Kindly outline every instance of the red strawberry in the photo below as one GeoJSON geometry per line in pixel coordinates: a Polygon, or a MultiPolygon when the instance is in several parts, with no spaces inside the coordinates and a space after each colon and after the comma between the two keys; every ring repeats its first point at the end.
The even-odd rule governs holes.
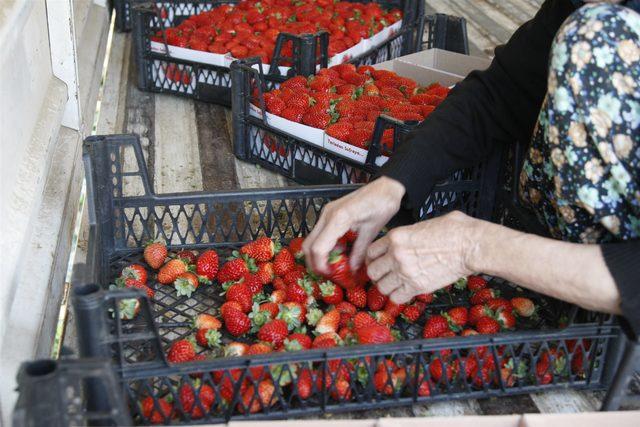
{"type": "Polygon", "coordinates": [[[476,292],[486,287],[487,285],[487,281],[483,277],[474,275],[472,275],[467,277],[467,288],[472,292],[476,292]]]}
{"type": "Polygon", "coordinates": [[[147,282],[147,273],[146,269],[142,266],[138,264],[131,264],[123,269],[120,276],[115,282],[120,286],[141,288],[141,286],[145,286],[147,282]]]}
{"type": "Polygon", "coordinates": [[[240,412],[244,412],[248,409],[248,413],[254,413],[262,411],[274,404],[277,399],[274,395],[275,391],[275,387],[272,380],[268,379],[260,382],[256,390],[254,386],[250,385],[242,395],[242,403],[237,404],[240,412]]]}
{"type": "Polygon", "coordinates": [[[274,243],[269,237],[261,237],[254,241],[241,246],[240,253],[245,254],[259,262],[266,262],[272,260],[272,259],[279,248],[279,244],[274,243]]]}
{"type": "Polygon", "coordinates": [[[385,311],[395,319],[396,317],[400,315],[405,305],[403,304],[397,304],[390,300],[387,300],[386,305],[385,303],[384,311],[385,311]]]}
{"type": "Polygon", "coordinates": [[[286,301],[286,294],[285,290],[274,290],[269,298],[271,302],[278,304],[282,303],[286,301]]]}
{"type": "Polygon", "coordinates": [[[206,384],[200,386],[200,383],[197,379],[193,387],[188,384],[183,384],[179,390],[179,398],[182,406],[182,410],[192,418],[190,419],[198,419],[203,417],[205,413],[209,412],[215,400],[215,392],[212,387],[206,384]],[[198,403],[196,403],[196,393],[197,395],[197,399],[198,403]]]}
{"type": "Polygon", "coordinates": [[[275,276],[273,280],[273,286],[274,290],[281,290],[286,292],[287,285],[286,284],[282,278],[278,276],[275,276]]]}
{"type": "Polygon", "coordinates": [[[239,336],[243,335],[248,332],[251,326],[251,321],[247,315],[243,311],[234,309],[230,309],[222,314],[225,327],[230,334],[234,336],[239,336]]]}
{"type": "Polygon", "coordinates": [[[259,310],[269,312],[272,319],[276,318],[279,312],[279,305],[273,302],[265,302],[261,304],[260,303],[259,310]]]}
{"type": "Polygon", "coordinates": [[[279,319],[275,319],[265,324],[259,331],[257,337],[261,340],[273,344],[276,348],[280,347],[280,346],[288,335],[288,327],[287,323],[283,320],[279,319]]]}
{"type": "Polygon", "coordinates": [[[259,280],[262,285],[266,285],[272,282],[275,276],[273,266],[271,262],[258,263],[258,270],[256,274],[259,280]]]}
{"type": "Polygon", "coordinates": [[[401,390],[406,380],[406,369],[403,367],[397,368],[393,362],[389,361],[384,361],[387,363],[380,363],[377,368],[373,379],[375,390],[387,395],[391,395],[401,390]]]}
{"type": "Polygon", "coordinates": [[[241,280],[240,283],[244,284],[251,291],[252,295],[256,295],[262,292],[263,288],[263,284],[257,272],[256,274],[247,273],[241,280]]]}
{"type": "Polygon", "coordinates": [[[293,333],[286,338],[284,342],[284,347],[286,351],[296,351],[310,349],[312,344],[311,338],[305,334],[299,333],[293,333]]]}
{"type": "Polygon", "coordinates": [[[187,271],[188,266],[183,260],[179,259],[172,259],[162,266],[159,271],[157,276],[158,280],[161,284],[170,284],[174,282],[179,275],[187,271]]]}
{"type": "Polygon", "coordinates": [[[339,325],[341,316],[339,311],[336,309],[332,309],[323,315],[320,319],[315,326],[315,332],[319,334],[323,334],[329,332],[337,332],[339,325]]]}
{"type": "Polygon", "coordinates": [[[289,89],[295,91],[301,89],[307,88],[307,79],[303,76],[295,76],[283,82],[280,86],[280,90],[289,89]]]}
{"type": "Polygon", "coordinates": [[[212,329],[201,328],[197,330],[195,337],[197,342],[201,347],[210,348],[215,348],[220,346],[221,342],[221,335],[219,331],[212,329]]]}
{"type": "Polygon", "coordinates": [[[471,307],[468,313],[468,324],[475,325],[480,318],[490,314],[490,312],[486,306],[482,304],[478,304],[471,307]]]}
{"type": "Polygon", "coordinates": [[[218,272],[219,264],[218,253],[217,255],[216,251],[211,249],[203,252],[198,258],[196,262],[196,273],[200,276],[206,278],[206,280],[210,281],[214,280],[218,272]]]}
{"type": "Polygon", "coordinates": [[[281,116],[286,119],[297,123],[301,123],[305,112],[305,109],[295,106],[289,106],[282,111],[281,116]]]}
{"type": "Polygon", "coordinates": [[[339,303],[334,307],[341,313],[340,327],[346,326],[356,313],[358,309],[354,305],[346,301],[343,301],[339,303]]]}
{"type": "Polygon", "coordinates": [[[286,290],[286,300],[291,302],[306,303],[308,296],[306,291],[301,284],[303,280],[299,280],[298,283],[294,283],[288,286],[286,290]]]}
{"type": "Polygon", "coordinates": [[[494,319],[488,316],[484,316],[477,320],[476,329],[479,334],[497,334],[500,330],[500,324],[494,319]]]}
{"type": "Polygon", "coordinates": [[[186,339],[182,339],[174,342],[171,346],[168,352],[167,357],[167,361],[171,363],[183,363],[188,362],[194,360],[196,355],[194,346],[192,342],[186,339]]]}
{"type": "Polygon", "coordinates": [[[304,237],[296,237],[289,242],[289,249],[292,254],[293,254],[295,259],[299,260],[303,258],[302,245],[304,241],[304,237]]]}
{"type": "Polygon", "coordinates": [[[368,308],[372,311],[377,311],[382,309],[385,305],[388,299],[387,295],[384,295],[378,290],[377,285],[372,285],[367,292],[367,302],[368,308]]]}
{"type": "Polygon", "coordinates": [[[163,265],[166,258],[168,254],[167,248],[165,244],[161,242],[153,242],[145,246],[144,251],[144,258],[146,263],[152,268],[157,270],[163,265]]]}
{"type": "Polygon", "coordinates": [[[265,106],[268,112],[278,115],[280,115],[286,106],[286,104],[284,100],[276,95],[270,92],[264,94],[265,106]]]}
{"type": "Polygon", "coordinates": [[[241,279],[245,275],[255,269],[255,265],[253,262],[253,260],[247,261],[243,258],[233,258],[222,266],[219,271],[218,276],[218,282],[222,284],[229,282],[235,282],[241,279]]]}
{"type": "Polygon", "coordinates": [[[296,385],[296,389],[298,397],[303,400],[308,399],[311,395],[313,391],[313,375],[311,369],[304,367],[306,368],[301,368],[298,374],[296,385]]]}
{"type": "Polygon", "coordinates": [[[320,129],[324,129],[330,124],[332,117],[327,111],[326,107],[321,105],[317,105],[308,109],[304,114],[302,118],[302,123],[308,126],[320,129]]]}
{"type": "Polygon", "coordinates": [[[156,404],[152,397],[148,396],[141,401],[141,414],[152,424],[168,424],[173,416],[173,405],[164,398],[158,398],[156,404]]]}
{"type": "Polygon", "coordinates": [[[330,125],[325,129],[325,133],[330,136],[341,141],[346,142],[348,139],[350,134],[353,129],[353,124],[349,122],[341,121],[330,125]]]}
{"type": "MultiPolygon", "coordinates": [[[[341,249],[334,249],[329,256],[329,265],[330,273],[328,279],[348,290],[354,288],[356,284],[349,265],[349,258],[343,253],[341,249]]],[[[365,306],[366,304],[366,294],[365,296],[365,306]]]]}
{"type": "Polygon", "coordinates": [[[407,305],[403,310],[401,314],[402,318],[404,318],[407,322],[412,323],[416,322],[422,313],[422,311],[418,305],[414,304],[410,304],[412,305],[407,305]]]}
{"type": "Polygon", "coordinates": [[[382,310],[384,311],[378,311],[373,313],[373,316],[377,323],[382,324],[380,325],[392,326],[395,322],[396,317],[392,316],[389,312],[382,310]]]}
{"type": "Polygon", "coordinates": [[[496,319],[499,323],[504,329],[514,329],[516,324],[516,320],[514,316],[511,311],[501,310],[496,313],[496,319]]]}
{"type": "Polygon", "coordinates": [[[483,304],[489,300],[498,296],[494,290],[490,288],[483,288],[473,294],[470,299],[470,303],[474,305],[479,304],[483,304]]]}
{"type": "Polygon", "coordinates": [[[449,321],[452,330],[458,330],[466,325],[468,320],[468,311],[466,307],[454,307],[449,309],[444,317],[449,321]]]}
{"type": "Polygon", "coordinates": [[[240,283],[230,286],[226,292],[226,301],[234,301],[238,302],[241,306],[244,313],[248,313],[251,309],[253,304],[253,294],[249,288],[243,283],[240,283]]]}
{"type": "Polygon", "coordinates": [[[313,341],[312,346],[313,349],[324,348],[329,348],[336,347],[340,341],[340,337],[334,332],[327,332],[317,336],[313,341]]]}
{"type": "Polygon", "coordinates": [[[429,317],[425,323],[423,330],[423,338],[437,338],[447,331],[449,331],[449,324],[445,317],[438,315],[434,315],[429,317]]]}
{"type": "Polygon", "coordinates": [[[457,359],[450,362],[447,362],[445,359],[446,366],[443,371],[443,360],[439,358],[435,358],[429,366],[429,370],[432,379],[436,382],[440,382],[445,372],[447,377],[448,381],[451,381],[454,375],[454,374],[458,372],[459,365],[459,361],[457,359]]]}
{"type": "Polygon", "coordinates": [[[178,258],[182,259],[191,265],[191,264],[195,264],[197,260],[197,256],[193,251],[189,250],[181,250],[183,251],[179,251],[176,255],[176,258],[178,258]]]}
{"type": "Polygon", "coordinates": [[[416,296],[416,299],[427,304],[429,304],[433,301],[434,297],[432,293],[424,293],[426,294],[421,294],[416,296]]]}
{"type": "Polygon", "coordinates": [[[391,332],[388,327],[377,324],[373,324],[363,328],[356,329],[355,331],[359,344],[381,344],[395,341],[391,332]]]}
{"type": "Polygon", "coordinates": [[[519,316],[525,317],[529,317],[533,315],[535,311],[535,306],[533,302],[529,298],[521,297],[516,297],[511,299],[510,303],[513,308],[519,316]]]}
{"type": "Polygon", "coordinates": [[[198,277],[193,273],[189,272],[185,272],[178,275],[174,282],[174,286],[177,292],[177,296],[185,296],[190,297],[197,288],[199,284],[198,277]]]}
{"type": "Polygon", "coordinates": [[[358,308],[362,309],[367,306],[367,293],[363,287],[356,287],[349,289],[347,289],[346,294],[346,299],[351,303],[358,308]]]}
{"type": "Polygon", "coordinates": [[[211,329],[216,330],[220,329],[222,325],[219,319],[212,315],[204,313],[197,315],[193,320],[193,329],[211,329]]]}
{"type": "Polygon", "coordinates": [[[355,314],[353,318],[353,328],[357,330],[371,326],[377,324],[376,319],[366,312],[361,311],[355,314]]]}
{"type": "Polygon", "coordinates": [[[368,149],[372,136],[372,131],[366,129],[358,128],[354,128],[350,133],[348,138],[346,142],[356,147],[364,149],[368,149]]]}
{"type": "Polygon", "coordinates": [[[330,305],[336,305],[343,301],[343,291],[341,287],[336,285],[329,281],[327,281],[320,284],[321,296],[322,300],[326,303],[330,305]]]}
{"type": "Polygon", "coordinates": [[[273,262],[274,272],[277,276],[283,276],[294,268],[295,264],[295,259],[289,249],[283,248],[275,257],[273,262]]]}
{"type": "Polygon", "coordinates": [[[507,311],[511,313],[513,309],[511,303],[507,300],[503,298],[493,298],[488,300],[485,304],[487,307],[495,312],[500,311],[507,311]]]}

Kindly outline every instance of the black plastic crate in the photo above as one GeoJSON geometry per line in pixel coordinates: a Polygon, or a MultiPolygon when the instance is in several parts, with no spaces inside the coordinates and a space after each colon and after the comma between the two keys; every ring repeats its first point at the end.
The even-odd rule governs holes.
{"type": "MultiPolygon", "coordinates": [[[[304,187],[212,193],[154,194],[137,137],[123,136],[89,137],[83,146],[88,192],[90,228],[87,280],[102,284],[76,288],[74,299],[81,356],[112,358],[135,423],[145,424],[151,421],[143,416],[138,402],[151,398],[157,410],[160,400],[170,395],[175,402],[181,388],[211,387],[217,397],[202,419],[194,420],[176,403],[176,412],[162,421],[167,423],[218,422],[240,419],[274,419],[388,407],[454,399],[495,397],[564,388],[587,390],[606,389],[616,373],[626,339],[613,316],[590,312],[522,290],[496,278],[490,280],[505,296],[528,295],[541,307],[538,319],[518,325],[527,329],[490,336],[460,337],[430,340],[419,339],[419,327],[399,324],[403,341],[379,346],[359,346],[235,358],[221,358],[180,365],[168,364],[164,354],[171,342],[189,335],[191,317],[220,305],[221,298],[215,286],[201,287],[190,297],[177,297],[172,290],[152,283],[156,292],[152,301],[133,289],[105,291],[124,265],[142,260],[143,243],[156,237],[165,241],[171,250],[215,247],[222,256],[245,242],[264,234],[282,242],[309,233],[325,204],[357,188],[353,186],[304,187]],[[266,368],[274,379],[274,400],[254,413],[246,412],[257,400],[241,402],[241,384],[257,386],[257,373],[266,368]],[[494,365],[511,369],[512,375],[493,374],[468,378],[464,373],[468,360],[482,351],[493,356],[494,365]],[[402,383],[379,392],[372,384],[382,360],[391,360],[406,373],[402,383]],[[312,366],[314,378],[311,395],[303,399],[296,390],[297,372],[312,366]],[[120,320],[119,300],[140,297],[141,311],[134,320],[120,320]],[[349,395],[343,394],[333,384],[337,367],[349,372],[349,395]],[[424,381],[439,362],[446,373],[449,365],[456,370],[453,376],[444,375],[437,381],[424,381]],[[551,349],[552,370],[536,373],[536,363],[551,349]],[[231,400],[224,405],[222,396],[231,400]]],[[[458,209],[475,216],[479,212],[467,193],[479,191],[453,182],[439,184],[438,192],[458,194],[453,200],[431,196],[429,215],[422,209],[425,218],[458,209]]],[[[464,292],[456,292],[439,297],[428,310],[436,312],[467,297],[464,292]]],[[[404,222],[398,217],[391,226],[404,222]]]]}
{"type": "MultiPolygon", "coordinates": [[[[133,32],[136,60],[138,67],[138,85],[141,90],[174,94],[223,105],[231,106],[231,80],[229,67],[213,65],[192,61],[173,58],[167,54],[152,52],[151,39],[158,31],[175,25],[187,17],[223,4],[232,4],[238,1],[191,0],[193,1],[153,2],[133,6],[133,32]],[[165,70],[171,71],[168,79],[165,70]]],[[[277,41],[269,77],[280,82],[293,75],[309,75],[315,72],[317,66],[326,67],[328,62],[328,32],[298,36],[281,33],[277,41]],[[281,55],[281,47],[287,41],[293,41],[293,58],[281,55]],[[277,65],[286,61],[293,63],[287,75],[282,75],[277,65]]],[[[374,0],[384,7],[396,7],[403,11],[402,28],[384,43],[356,57],[348,61],[359,65],[377,63],[419,51],[423,46],[423,35],[425,27],[424,2],[419,0],[374,0]]],[[[443,15],[435,15],[427,19],[429,39],[426,47],[447,46],[456,51],[468,51],[465,19],[443,15]]]]}
{"type": "MultiPolygon", "coordinates": [[[[378,116],[365,163],[361,163],[337,153],[328,151],[306,141],[299,135],[294,135],[269,125],[266,120],[250,114],[250,107],[253,102],[259,107],[265,117],[263,93],[279,87],[280,81],[263,72],[261,67],[255,67],[258,62],[257,57],[235,61],[231,65],[232,88],[233,136],[234,154],[238,159],[259,165],[304,185],[341,184],[352,184],[365,183],[381,169],[377,160],[383,152],[382,140],[384,131],[388,129],[394,129],[394,148],[402,143],[402,139],[410,130],[416,126],[418,122],[403,122],[385,115],[378,116]]],[[[463,180],[473,176],[484,173],[486,168],[497,169],[496,152],[493,157],[483,164],[478,165],[474,170],[456,174],[453,178],[463,180]]],[[[386,150],[385,155],[393,155],[386,150]]]]}
{"type": "Polygon", "coordinates": [[[131,10],[132,2],[135,2],[137,0],[112,0],[113,10],[116,14],[115,24],[115,28],[117,31],[124,32],[131,30],[131,10]]]}

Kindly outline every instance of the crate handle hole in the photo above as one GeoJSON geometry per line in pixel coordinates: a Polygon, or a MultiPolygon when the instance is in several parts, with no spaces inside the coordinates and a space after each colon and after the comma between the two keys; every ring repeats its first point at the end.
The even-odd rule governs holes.
{"type": "Polygon", "coordinates": [[[40,377],[48,375],[56,371],[57,367],[57,362],[53,360],[38,360],[28,364],[25,370],[28,375],[32,377],[40,377]]]}

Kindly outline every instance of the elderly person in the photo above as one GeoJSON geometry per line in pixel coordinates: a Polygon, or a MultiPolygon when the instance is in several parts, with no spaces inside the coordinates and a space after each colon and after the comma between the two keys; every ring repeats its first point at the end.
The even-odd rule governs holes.
{"type": "Polygon", "coordinates": [[[456,86],[435,112],[406,138],[375,181],[326,206],[318,223],[306,240],[303,247],[310,269],[327,273],[327,258],[339,237],[349,229],[359,232],[350,257],[353,269],[366,262],[369,276],[394,302],[401,303],[425,292],[432,292],[476,271],[498,276],[538,292],[591,309],[623,315],[640,330],[640,28],[639,2],[586,2],[566,0],[547,0],[533,19],[517,30],[506,45],[496,48],[495,57],[487,71],[474,72],[456,86]],[[549,232],[550,238],[520,232],[457,212],[394,230],[374,242],[381,229],[401,207],[420,207],[435,183],[486,158],[496,148],[516,141],[530,141],[519,184],[520,197],[549,232]]]}

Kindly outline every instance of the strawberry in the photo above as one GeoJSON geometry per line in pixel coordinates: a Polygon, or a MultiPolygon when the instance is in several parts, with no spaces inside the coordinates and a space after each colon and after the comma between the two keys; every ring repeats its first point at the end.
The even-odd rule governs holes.
{"type": "Polygon", "coordinates": [[[356,147],[364,149],[368,149],[372,137],[372,133],[370,130],[359,128],[354,128],[350,133],[348,138],[346,142],[356,147]]]}
{"type": "Polygon", "coordinates": [[[168,424],[173,416],[173,405],[164,398],[157,399],[157,404],[151,396],[148,396],[140,402],[142,416],[147,419],[148,419],[151,424],[168,424]]]}
{"type": "Polygon", "coordinates": [[[256,295],[262,292],[263,288],[263,285],[262,281],[258,275],[258,273],[254,274],[248,273],[238,282],[243,284],[251,291],[252,295],[256,295]]]}
{"type": "Polygon", "coordinates": [[[466,307],[453,307],[447,311],[447,313],[442,315],[448,320],[451,330],[459,330],[464,327],[467,323],[468,319],[468,311],[466,307]]]}
{"type": "Polygon", "coordinates": [[[313,341],[312,346],[313,349],[324,348],[330,348],[338,346],[340,342],[340,337],[334,332],[327,332],[317,336],[313,341]]]}
{"type": "Polygon", "coordinates": [[[488,316],[484,316],[477,320],[475,327],[479,334],[497,334],[500,330],[500,324],[494,319],[488,316]]]}
{"type": "Polygon", "coordinates": [[[449,324],[445,317],[438,315],[434,315],[429,317],[425,323],[423,330],[423,338],[437,338],[441,336],[444,332],[449,331],[449,324]]]}
{"type": "Polygon", "coordinates": [[[444,361],[446,364],[443,371],[443,360],[439,358],[435,358],[429,366],[429,370],[432,379],[436,382],[440,382],[443,376],[443,373],[446,373],[447,380],[450,382],[453,378],[454,374],[458,372],[459,365],[459,361],[457,359],[450,362],[444,361]]]}
{"type": "Polygon", "coordinates": [[[489,309],[483,304],[479,304],[471,307],[471,308],[468,312],[468,324],[475,325],[480,318],[487,315],[491,314],[489,309]]]}
{"type": "Polygon", "coordinates": [[[194,346],[192,342],[186,339],[182,339],[174,342],[171,346],[167,354],[167,361],[170,363],[183,363],[188,362],[194,360],[196,355],[194,346]]]}
{"type": "Polygon", "coordinates": [[[343,301],[343,291],[341,287],[336,285],[329,281],[327,281],[320,284],[321,296],[322,300],[326,303],[330,305],[336,305],[343,301]]]}
{"type": "Polygon", "coordinates": [[[368,308],[372,311],[377,311],[382,309],[388,300],[387,296],[382,294],[378,289],[377,285],[372,285],[367,292],[367,304],[368,308]]]}
{"type": "Polygon", "coordinates": [[[158,280],[161,284],[171,284],[177,279],[180,274],[187,272],[188,266],[182,259],[172,259],[162,266],[159,271],[157,276],[158,280]]]}
{"type": "Polygon", "coordinates": [[[380,344],[393,342],[394,340],[393,336],[390,331],[388,327],[377,324],[369,325],[369,326],[357,329],[355,331],[359,344],[380,344]]]}
{"type": "Polygon", "coordinates": [[[485,302],[485,305],[491,310],[495,312],[502,311],[507,311],[511,313],[513,310],[511,303],[507,300],[503,298],[492,298],[485,302]]]}
{"type": "Polygon", "coordinates": [[[404,308],[404,304],[397,304],[390,300],[387,300],[384,309],[387,313],[395,319],[398,315],[399,316],[404,308]]]}
{"type": "MultiPolygon", "coordinates": [[[[249,356],[272,353],[273,349],[271,344],[267,342],[257,342],[252,344],[247,351],[246,355],[249,356]]],[[[265,366],[257,366],[249,369],[252,379],[256,380],[260,380],[264,378],[266,373],[265,366]]]]}
{"type": "Polygon", "coordinates": [[[467,328],[468,329],[464,329],[460,334],[462,336],[471,336],[478,335],[478,333],[475,329],[467,328]]]}
{"type": "Polygon", "coordinates": [[[294,106],[289,106],[282,111],[281,116],[286,119],[297,123],[301,123],[306,109],[300,107],[294,106]]]}
{"type": "Polygon", "coordinates": [[[332,309],[323,315],[320,319],[315,326],[315,332],[318,334],[323,334],[329,332],[337,332],[339,325],[341,316],[339,311],[336,309],[332,309]]]}
{"type": "Polygon", "coordinates": [[[243,335],[248,332],[251,326],[251,321],[247,315],[243,311],[234,309],[230,309],[222,314],[225,327],[230,334],[237,337],[243,335]]]}
{"type": "Polygon", "coordinates": [[[266,285],[272,282],[275,276],[273,266],[271,262],[258,263],[258,270],[256,274],[259,280],[262,285],[266,285]]]}
{"type": "Polygon", "coordinates": [[[268,301],[263,303],[259,305],[259,310],[269,312],[272,319],[276,318],[279,312],[279,305],[273,302],[268,301]]]}
{"type": "Polygon", "coordinates": [[[201,347],[208,348],[216,348],[220,346],[221,342],[221,335],[219,331],[212,329],[201,328],[197,330],[195,337],[197,342],[201,347]]]}
{"type": "Polygon", "coordinates": [[[190,297],[197,288],[199,284],[198,277],[193,273],[187,271],[178,275],[174,282],[174,286],[177,292],[177,296],[185,296],[190,297]]]}
{"type": "Polygon", "coordinates": [[[206,281],[210,281],[214,280],[218,272],[219,262],[218,255],[215,250],[210,249],[205,251],[197,258],[196,263],[196,271],[197,275],[206,279],[206,281]]]}
{"type": "Polygon", "coordinates": [[[197,260],[197,256],[193,251],[189,250],[182,250],[177,253],[175,257],[178,258],[183,259],[186,263],[190,265],[195,264],[197,260]]]}
{"type": "Polygon", "coordinates": [[[350,134],[353,129],[353,124],[349,122],[341,121],[330,125],[325,129],[325,133],[330,136],[341,141],[347,142],[350,134]]]}
{"type": "Polygon", "coordinates": [[[399,368],[391,360],[386,360],[383,362],[379,363],[373,378],[374,388],[379,392],[383,394],[390,395],[400,391],[403,386],[406,379],[406,371],[403,367],[399,368]]]}
{"type": "Polygon", "coordinates": [[[346,291],[346,299],[356,307],[362,309],[367,306],[367,294],[364,287],[355,287],[346,291]]]}
{"type": "Polygon", "coordinates": [[[531,317],[535,312],[536,307],[533,302],[529,298],[521,297],[516,297],[511,299],[510,303],[513,308],[518,315],[522,317],[531,317]]]}
{"type": "Polygon", "coordinates": [[[516,324],[516,320],[514,316],[511,311],[501,310],[496,313],[496,319],[499,323],[504,329],[514,329],[516,324]]]}
{"type": "Polygon", "coordinates": [[[278,276],[283,276],[294,268],[295,264],[295,259],[289,249],[283,248],[275,257],[273,262],[274,272],[278,276]]]}
{"type": "Polygon", "coordinates": [[[248,313],[251,309],[253,304],[253,294],[249,288],[243,283],[237,283],[237,284],[230,286],[226,292],[226,301],[235,301],[239,303],[244,313],[248,313]]]}
{"type": "Polygon", "coordinates": [[[167,258],[168,252],[167,248],[165,244],[161,242],[151,242],[145,246],[143,255],[146,263],[153,269],[157,270],[163,265],[166,258],[167,258]]]}
{"type": "Polygon", "coordinates": [[[376,324],[377,323],[376,319],[366,312],[360,312],[356,313],[353,317],[353,326],[355,330],[360,329],[368,327],[376,324]]]}
{"type": "Polygon", "coordinates": [[[279,310],[277,304],[273,303],[264,303],[275,305],[275,315],[273,315],[272,311],[268,309],[263,309],[261,305],[254,303],[253,305],[252,312],[247,315],[251,321],[252,327],[252,332],[257,332],[260,328],[271,320],[275,318],[279,310]]]}
{"type": "Polygon", "coordinates": [[[308,109],[304,114],[302,118],[302,123],[308,126],[320,129],[324,129],[330,124],[332,117],[327,111],[326,107],[321,105],[317,105],[308,109]]]}
{"type": "Polygon", "coordinates": [[[201,313],[193,319],[192,324],[194,329],[211,329],[216,330],[220,329],[222,325],[219,319],[212,315],[204,313],[201,313]]]}
{"type": "Polygon", "coordinates": [[[178,393],[183,412],[187,414],[193,419],[198,419],[203,417],[205,413],[209,412],[215,400],[215,392],[213,388],[206,384],[200,386],[199,380],[196,380],[193,387],[188,384],[183,384],[180,388],[178,393]]]}
{"type": "Polygon", "coordinates": [[[278,304],[282,303],[286,301],[286,294],[285,290],[274,290],[269,298],[271,302],[278,304]]]}
{"type": "Polygon", "coordinates": [[[305,303],[308,297],[307,292],[301,284],[303,280],[299,280],[298,283],[294,283],[288,286],[286,290],[286,301],[292,302],[305,303]]]}
{"type": "Polygon", "coordinates": [[[306,319],[307,310],[304,304],[293,302],[286,302],[280,306],[280,310],[278,314],[277,318],[284,320],[287,324],[290,330],[292,330],[302,326],[306,319]]]}
{"type": "MultiPolygon", "coordinates": [[[[334,249],[329,256],[329,265],[330,273],[328,279],[348,290],[354,288],[356,284],[350,268],[348,257],[343,253],[341,249],[334,249]]],[[[366,305],[366,294],[364,304],[366,305]]]]}
{"type": "Polygon", "coordinates": [[[412,323],[416,322],[422,313],[422,311],[419,307],[419,306],[415,304],[410,304],[412,305],[407,305],[403,310],[401,314],[401,317],[406,321],[410,323],[412,323]]]}
{"type": "Polygon", "coordinates": [[[304,255],[302,251],[302,245],[304,241],[304,237],[296,237],[289,242],[289,249],[292,254],[293,254],[295,259],[299,261],[300,260],[304,257],[304,255]]]}
{"type": "Polygon", "coordinates": [[[429,304],[433,301],[434,297],[432,293],[424,293],[426,294],[421,294],[416,296],[416,300],[429,304]]]}
{"type": "Polygon", "coordinates": [[[288,335],[288,327],[287,323],[283,320],[279,319],[275,319],[270,321],[263,326],[259,331],[257,337],[261,340],[273,344],[276,348],[280,347],[280,346],[288,335]]]}
{"type": "Polygon", "coordinates": [[[277,276],[273,278],[273,286],[274,290],[281,290],[286,292],[287,285],[281,277],[277,276]]]}
{"type": "Polygon", "coordinates": [[[296,351],[310,349],[312,344],[311,338],[305,334],[299,333],[293,333],[288,336],[284,341],[284,347],[286,351],[296,351]]]}
{"type": "Polygon", "coordinates": [[[242,395],[242,402],[238,404],[238,409],[241,413],[245,412],[254,413],[262,411],[270,407],[274,403],[274,397],[275,387],[272,380],[263,380],[258,385],[257,390],[252,384],[248,386],[244,393],[242,395]]]}
{"type": "Polygon", "coordinates": [[[291,89],[289,90],[295,91],[299,89],[303,89],[307,87],[307,79],[303,76],[295,76],[283,82],[280,86],[280,90],[291,89]]]}
{"type": "Polygon", "coordinates": [[[392,326],[395,322],[396,317],[392,316],[389,312],[382,310],[384,311],[377,311],[373,313],[373,316],[377,323],[387,326],[392,326]]]}
{"type": "Polygon", "coordinates": [[[487,286],[487,280],[480,276],[474,275],[472,275],[467,277],[467,288],[472,292],[477,292],[487,286]]]}
{"type": "Polygon", "coordinates": [[[297,394],[300,399],[304,400],[308,399],[311,395],[313,391],[313,375],[310,369],[305,367],[300,369],[298,373],[296,384],[296,390],[297,394]]]}
{"type": "Polygon", "coordinates": [[[470,299],[470,303],[474,305],[483,304],[489,300],[498,296],[497,292],[490,288],[483,288],[473,294],[470,299]]]}
{"type": "Polygon", "coordinates": [[[138,264],[131,264],[122,270],[120,277],[116,280],[116,284],[121,287],[123,286],[128,287],[133,287],[140,288],[146,285],[148,276],[146,269],[142,266],[138,264]]]}
{"type": "Polygon", "coordinates": [[[222,284],[228,282],[235,282],[241,279],[245,275],[255,269],[255,265],[253,260],[248,261],[242,257],[240,258],[234,258],[225,263],[220,269],[218,273],[218,282],[222,284]]]}
{"type": "Polygon", "coordinates": [[[286,105],[285,101],[281,98],[274,94],[270,92],[264,94],[265,106],[268,112],[278,115],[282,115],[281,114],[286,105]]]}
{"type": "Polygon", "coordinates": [[[246,354],[249,348],[247,344],[239,342],[231,342],[225,346],[224,353],[224,357],[238,357],[242,356],[246,354]]]}
{"type": "Polygon", "coordinates": [[[224,318],[228,312],[233,310],[242,311],[242,305],[235,301],[225,301],[220,308],[220,313],[223,319],[225,319],[224,318]]]}
{"type": "Polygon", "coordinates": [[[261,237],[254,241],[241,246],[240,253],[245,254],[259,262],[264,262],[271,261],[280,247],[280,245],[275,243],[269,237],[261,237]]]}
{"type": "Polygon", "coordinates": [[[329,90],[333,85],[329,77],[318,75],[309,77],[308,82],[309,87],[314,91],[319,92],[325,92],[329,90]]]}
{"type": "Polygon", "coordinates": [[[339,311],[341,315],[340,326],[343,327],[347,325],[348,323],[357,312],[357,308],[352,304],[346,301],[342,301],[334,307],[339,311]]]}

